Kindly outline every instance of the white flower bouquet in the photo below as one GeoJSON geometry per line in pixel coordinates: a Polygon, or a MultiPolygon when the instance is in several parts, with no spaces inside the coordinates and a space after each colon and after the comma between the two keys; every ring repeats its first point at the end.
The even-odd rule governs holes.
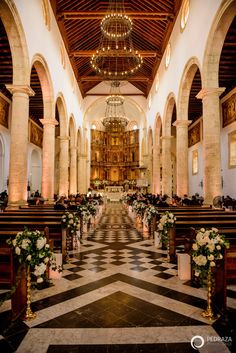
{"type": "Polygon", "coordinates": [[[88,206],[88,204],[80,204],[82,205],[78,205],[77,208],[77,214],[81,217],[83,217],[83,222],[86,223],[90,216],[90,212],[88,206]]]}
{"type": "Polygon", "coordinates": [[[158,214],[158,210],[155,206],[151,205],[149,206],[145,209],[144,218],[147,222],[149,226],[150,225],[154,217],[158,214]]]}
{"type": "Polygon", "coordinates": [[[196,240],[192,246],[192,255],[193,265],[195,276],[200,277],[200,280],[204,281],[206,279],[208,272],[210,268],[214,268],[216,265],[216,261],[223,259],[224,248],[229,248],[229,241],[225,240],[225,236],[220,234],[217,228],[212,228],[208,230],[203,228],[201,228],[198,232],[196,236],[196,240]]]}
{"type": "Polygon", "coordinates": [[[137,201],[134,201],[132,207],[135,212],[135,213],[143,218],[144,213],[147,207],[147,205],[143,202],[139,201],[135,200],[137,201]]]}
{"type": "Polygon", "coordinates": [[[61,219],[62,227],[67,229],[68,233],[68,235],[72,236],[76,234],[76,232],[78,229],[79,218],[77,217],[75,213],[69,212],[65,212],[61,219]]]}
{"type": "Polygon", "coordinates": [[[157,228],[157,232],[161,235],[161,241],[165,244],[169,243],[168,242],[168,230],[174,226],[176,219],[176,218],[172,212],[166,211],[161,217],[158,224],[157,228]]]}
{"type": "Polygon", "coordinates": [[[97,210],[96,206],[92,203],[88,203],[87,206],[87,208],[89,215],[94,216],[96,215],[97,211],[97,210]]]}
{"type": "Polygon", "coordinates": [[[46,238],[39,230],[32,231],[26,228],[22,232],[18,232],[15,239],[8,239],[6,243],[12,247],[18,259],[20,264],[30,266],[34,275],[37,277],[37,283],[41,283],[44,279],[43,276],[47,268],[50,267],[54,270],[58,270],[60,272],[62,269],[56,265],[54,257],[46,238]]]}

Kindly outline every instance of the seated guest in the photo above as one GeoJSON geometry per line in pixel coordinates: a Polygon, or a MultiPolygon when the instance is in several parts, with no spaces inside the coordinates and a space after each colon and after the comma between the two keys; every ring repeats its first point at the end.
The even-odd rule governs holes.
{"type": "Polygon", "coordinates": [[[64,198],[65,197],[60,197],[56,203],[55,202],[54,209],[57,210],[64,210],[68,207],[65,205],[64,198]]]}
{"type": "Polygon", "coordinates": [[[169,205],[167,201],[168,197],[168,195],[164,195],[159,202],[158,201],[157,207],[169,207],[169,205]]]}
{"type": "Polygon", "coordinates": [[[189,206],[191,204],[191,200],[188,198],[187,194],[184,194],[184,196],[182,200],[182,205],[185,206],[189,206]]]}
{"type": "Polygon", "coordinates": [[[75,197],[72,197],[69,202],[68,205],[67,209],[70,210],[77,210],[76,200],[75,197]]]}

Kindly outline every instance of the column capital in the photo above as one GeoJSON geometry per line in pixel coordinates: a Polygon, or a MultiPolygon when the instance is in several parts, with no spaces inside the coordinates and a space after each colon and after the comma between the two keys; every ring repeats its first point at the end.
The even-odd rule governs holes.
{"type": "Polygon", "coordinates": [[[57,136],[58,139],[62,141],[67,141],[68,140],[69,142],[70,138],[71,137],[64,135],[66,136],[57,136]]]}
{"type": "Polygon", "coordinates": [[[53,125],[55,126],[59,124],[57,120],[52,118],[51,120],[50,118],[48,119],[42,118],[44,119],[40,119],[40,121],[42,124],[43,125],[53,125]]]}
{"type": "Polygon", "coordinates": [[[35,93],[29,85],[18,85],[8,84],[6,85],[5,85],[8,91],[12,94],[19,93],[23,93],[28,95],[29,96],[34,96],[35,94],[35,93]]]}
{"type": "Polygon", "coordinates": [[[220,87],[216,88],[202,88],[196,96],[197,99],[203,99],[207,96],[212,95],[216,95],[220,96],[225,90],[227,88],[223,87],[220,87]]]}
{"type": "Polygon", "coordinates": [[[175,121],[172,125],[176,127],[187,127],[191,124],[192,120],[183,120],[179,119],[175,121]]]}

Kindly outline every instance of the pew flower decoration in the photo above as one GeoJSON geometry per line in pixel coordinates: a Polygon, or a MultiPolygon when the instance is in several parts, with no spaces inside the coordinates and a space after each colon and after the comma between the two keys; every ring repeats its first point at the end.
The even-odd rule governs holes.
{"type": "Polygon", "coordinates": [[[132,207],[135,212],[135,213],[143,218],[144,213],[147,207],[147,205],[143,202],[139,201],[135,200],[137,201],[134,201],[132,207]]]}
{"type": "Polygon", "coordinates": [[[156,207],[151,205],[152,206],[149,206],[145,209],[144,218],[146,222],[147,222],[149,226],[150,225],[153,219],[158,213],[158,211],[156,207]]]}
{"type": "Polygon", "coordinates": [[[81,217],[83,217],[83,221],[86,222],[88,219],[90,215],[89,209],[88,208],[88,204],[84,205],[86,204],[80,204],[82,205],[78,205],[77,208],[77,214],[81,217]]]}
{"type": "Polygon", "coordinates": [[[161,241],[165,244],[169,243],[168,242],[168,230],[174,226],[176,219],[176,218],[172,212],[166,211],[161,217],[158,224],[157,229],[157,231],[161,237],[161,241]]]}
{"type": "Polygon", "coordinates": [[[20,264],[24,265],[31,268],[31,272],[37,277],[37,283],[41,283],[44,279],[43,276],[47,268],[47,267],[51,267],[53,270],[62,271],[61,267],[56,265],[55,259],[45,236],[38,230],[32,231],[26,228],[22,232],[18,232],[15,239],[8,239],[7,244],[11,246],[18,259],[20,264]]]}
{"type": "Polygon", "coordinates": [[[90,203],[88,203],[87,208],[88,212],[91,216],[95,216],[97,212],[97,210],[94,204],[90,203]]]}
{"type": "Polygon", "coordinates": [[[207,277],[207,275],[210,269],[216,267],[216,261],[223,259],[223,253],[225,248],[229,248],[229,241],[225,240],[225,236],[220,234],[217,228],[206,229],[202,228],[197,232],[196,239],[192,247],[192,254],[193,266],[195,274],[199,278],[204,281],[207,277]]]}
{"type": "Polygon", "coordinates": [[[78,228],[79,219],[75,213],[69,212],[65,212],[64,216],[63,214],[61,221],[63,229],[64,228],[68,231],[68,235],[72,236],[75,235],[78,228]]]}

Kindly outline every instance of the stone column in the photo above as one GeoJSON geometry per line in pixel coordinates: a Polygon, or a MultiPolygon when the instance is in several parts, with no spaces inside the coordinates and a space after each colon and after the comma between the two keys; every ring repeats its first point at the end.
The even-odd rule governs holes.
{"type": "Polygon", "coordinates": [[[203,186],[204,190],[204,204],[212,204],[214,196],[222,196],[221,173],[221,157],[220,134],[221,130],[220,121],[220,102],[219,97],[223,91],[224,92],[225,88],[211,88],[207,89],[203,89],[198,93],[197,98],[202,99],[203,105],[203,150],[204,172],[203,186]]]}
{"type": "Polygon", "coordinates": [[[74,146],[70,148],[70,194],[76,194],[77,192],[77,148],[74,146]]]}
{"type": "Polygon", "coordinates": [[[68,176],[69,156],[69,136],[59,136],[58,138],[60,141],[60,146],[59,165],[59,195],[63,195],[67,196],[68,194],[69,187],[68,186],[68,176]]]}
{"type": "Polygon", "coordinates": [[[54,180],[55,158],[55,126],[59,123],[54,119],[40,119],[40,121],[43,125],[43,145],[42,168],[42,197],[48,200],[47,203],[54,203],[54,180]]]}
{"type": "Polygon", "coordinates": [[[189,183],[188,178],[188,126],[191,122],[192,121],[184,120],[176,120],[174,124],[173,124],[176,128],[176,168],[177,190],[177,195],[181,197],[183,197],[184,194],[188,194],[188,187],[189,183]]]}
{"type": "Polygon", "coordinates": [[[154,148],[153,157],[153,192],[156,194],[160,194],[161,190],[160,183],[160,145],[158,145],[154,148]]]}
{"type": "Polygon", "coordinates": [[[29,96],[33,96],[34,94],[33,90],[27,85],[6,85],[6,87],[12,94],[12,107],[11,132],[10,157],[9,176],[9,190],[8,207],[9,209],[16,208],[27,203],[27,173],[28,151],[28,130],[29,108],[29,96]]]}
{"type": "Polygon", "coordinates": [[[171,153],[171,142],[172,136],[163,136],[162,138],[161,136],[162,144],[162,195],[167,194],[170,198],[172,195],[172,172],[171,153]]]}
{"type": "Polygon", "coordinates": [[[78,192],[83,193],[87,193],[87,180],[86,182],[87,175],[87,156],[84,154],[80,154],[79,158],[78,169],[78,192]]]}

